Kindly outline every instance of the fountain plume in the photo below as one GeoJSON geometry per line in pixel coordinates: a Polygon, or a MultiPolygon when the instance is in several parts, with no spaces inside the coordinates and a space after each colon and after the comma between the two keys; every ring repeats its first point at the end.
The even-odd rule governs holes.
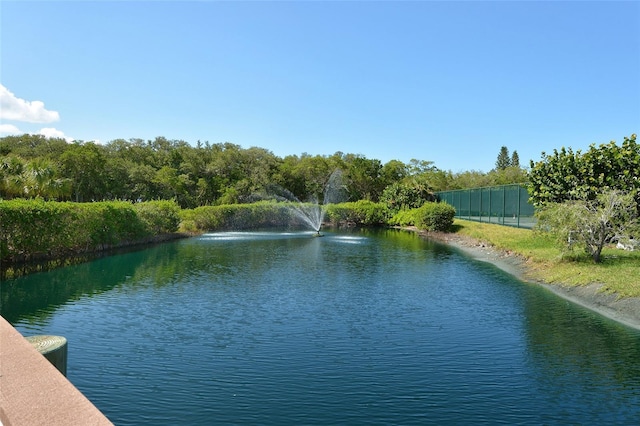
{"type": "Polygon", "coordinates": [[[305,201],[299,200],[292,192],[276,184],[269,185],[266,189],[266,194],[261,198],[272,199],[281,202],[287,202],[291,214],[299,221],[319,235],[324,219],[326,212],[326,205],[330,203],[337,203],[346,200],[346,191],[342,183],[342,171],[336,170],[330,176],[324,189],[323,199],[321,203],[316,195],[309,200],[305,201]]]}

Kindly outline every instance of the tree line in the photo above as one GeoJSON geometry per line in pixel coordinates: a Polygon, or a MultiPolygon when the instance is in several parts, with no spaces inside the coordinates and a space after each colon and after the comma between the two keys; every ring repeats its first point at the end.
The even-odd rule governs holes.
{"type": "Polygon", "coordinates": [[[251,200],[253,195],[275,184],[287,189],[303,202],[317,196],[322,202],[323,190],[335,169],[341,171],[346,201],[369,200],[375,202],[406,197],[416,200],[429,199],[437,191],[526,182],[526,171],[518,165],[501,166],[487,173],[473,170],[456,173],[439,169],[431,161],[411,160],[408,164],[394,159],[386,163],[357,154],[338,152],[331,155],[312,155],[304,153],[281,158],[261,147],[243,148],[237,144],[200,142],[192,145],[184,141],[157,137],[153,140],[131,139],[116,139],[103,145],[92,142],[76,141],[70,143],[62,139],[25,134],[0,138],[0,199],[25,198],[42,198],[48,200],[84,202],[116,200],[139,201],[173,199],[183,208],[241,203],[251,200]]]}
{"type": "MultiPolygon", "coordinates": [[[[255,147],[246,149],[231,143],[198,143],[194,146],[184,141],[158,137],[153,140],[118,139],[103,145],[79,140],[68,144],[66,140],[27,134],[0,138],[0,199],[28,198],[41,200],[87,202],[94,201],[131,201],[138,204],[155,200],[172,200],[177,209],[197,209],[206,206],[225,206],[253,202],[274,186],[286,189],[301,201],[316,200],[323,203],[323,191],[336,172],[340,171],[341,202],[353,202],[339,218],[348,221],[350,215],[356,214],[356,222],[369,223],[416,224],[433,213],[420,209],[434,199],[434,192],[523,182],[528,188],[530,202],[536,207],[540,230],[554,234],[566,252],[581,246],[598,263],[601,259],[601,251],[605,244],[617,242],[629,247],[640,247],[640,149],[634,133],[619,145],[614,142],[597,146],[593,143],[585,153],[567,148],[555,149],[550,156],[543,152],[540,161],[531,160],[529,170],[521,169],[517,150],[510,155],[507,147],[501,147],[494,170],[487,173],[472,170],[456,173],[439,169],[432,162],[412,159],[408,164],[394,159],[386,163],[357,154],[336,153],[328,156],[301,154],[281,158],[266,149],[255,147]]],[[[198,210],[190,220],[195,223],[228,212],[223,210],[198,210]]]]}

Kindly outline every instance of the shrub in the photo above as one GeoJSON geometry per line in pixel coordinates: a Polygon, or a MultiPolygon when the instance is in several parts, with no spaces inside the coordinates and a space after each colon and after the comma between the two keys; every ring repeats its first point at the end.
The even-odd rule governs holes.
{"type": "Polygon", "coordinates": [[[80,210],[87,213],[86,218],[85,229],[91,240],[91,244],[97,248],[115,245],[121,242],[127,242],[142,238],[151,234],[143,222],[138,216],[131,203],[122,201],[117,202],[110,202],[88,203],[76,204],[80,210]]]}
{"type": "Polygon", "coordinates": [[[8,201],[0,201],[0,221],[2,234],[0,245],[0,259],[11,257],[28,258],[35,254],[51,254],[65,248],[72,247],[80,242],[78,231],[73,229],[73,224],[77,221],[78,213],[71,203],[60,203],[46,202],[41,199],[31,200],[16,199],[8,201]]]}
{"type": "Polygon", "coordinates": [[[195,229],[205,231],[239,229],[252,229],[279,226],[284,227],[292,225],[299,225],[292,216],[290,206],[286,203],[281,203],[269,201],[262,201],[251,204],[235,204],[212,206],[204,206],[182,213],[183,227],[191,230],[195,229]]]}
{"type": "Polygon", "coordinates": [[[415,224],[418,228],[430,231],[438,231],[445,232],[449,230],[453,224],[453,220],[455,215],[455,208],[446,203],[427,202],[421,207],[417,209],[416,216],[416,222],[415,224]]]}
{"type": "Polygon", "coordinates": [[[394,226],[414,226],[416,222],[416,215],[417,209],[404,209],[406,210],[401,210],[397,213],[390,219],[389,218],[388,224],[394,226]]]}
{"type": "Polygon", "coordinates": [[[640,181],[636,173],[640,168],[640,146],[637,142],[637,134],[632,134],[629,138],[625,137],[623,143],[619,146],[614,142],[597,146],[593,143],[587,152],[574,151],[570,148],[562,148],[554,151],[552,155],[542,154],[542,160],[535,163],[531,161],[528,175],[530,200],[535,207],[542,206],[546,203],[559,203],[570,200],[595,200],[601,192],[601,188],[609,188],[633,194],[640,213],[640,181]]]}
{"type": "Polygon", "coordinates": [[[159,200],[161,201],[151,201],[139,203],[134,205],[134,209],[140,219],[148,230],[153,234],[170,233],[175,232],[180,224],[180,208],[175,201],[159,200]]]}
{"type": "Polygon", "coordinates": [[[351,224],[361,226],[372,226],[383,225],[387,223],[389,212],[387,206],[383,203],[377,203],[366,200],[358,200],[360,201],[335,204],[328,204],[326,207],[326,220],[330,222],[334,225],[345,224],[351,224]]]}
{"type": "Polygon", "coordinates": [[[418,228],[430,231],[439,231],[446,232],[451,228],[455,214],[455,208],[446,203],[427,202],[417,209],[402,210],[395,215],[389,220],[389,224],[401,226],[415,226],[418,228]]]}
{"type": "MultiPolygon", "coordinates": [[[[214,206],[204,206],[181,212],[183,229],[207,231],[237,229],[250,229],[274,227],[288,228],[306,227],[307,225],[293,212],[308,209],[316,209],[318,205],[267,201],[261,201],[256,203],[246,204],[237,204],[214,206]]],[[[334,204],[329,204],[323,207],[325,211],[325,220],[335,225],[346,223],[365,226],[386,224],[388,216],[388,211],[385,204],[362,200],[357,202],[334,204]]]]}
{"type": "Polygon", "coordinates": [[[69,254],[92,251],[142,240],[158,231],[167,232],[177,227],[177,206],[173,206],[171,202],[153,202],[135,207],[130,203],[121,201],[115,202],[80,203],[62,202],[46,202],[41,199],[30,200],[16,199],[7,201],[0,201],[0,260],[26,260],[47,257],[61,257],[69,254]]]}
{"type": "Polygon", "coordinates": [[[403,210],[418,208],[426,202],[435,200],[434,195],[429,191],[427,186],[420,183],[414,179],[413,180],[402,182],[396,182],[388,186],[383,192],[379,200],[386,204],[390,211],[397,213],[403,210]]]}
{"type": "Polygon", "coordinates": [[[564,252],[571,251],[576,246],[584,249],[586,253],[590,255],[595,263],[599,263],[601,259],[601,253],[606,243],[619,240],[624,241],[636,236],[640,230],[640,223],[633,194],[625,194],[620,191],[607,189],[594,200],[574,200],[561,203],[548,203],[537,212],[538,222],[535,229],[553,235],[564,252]]]}

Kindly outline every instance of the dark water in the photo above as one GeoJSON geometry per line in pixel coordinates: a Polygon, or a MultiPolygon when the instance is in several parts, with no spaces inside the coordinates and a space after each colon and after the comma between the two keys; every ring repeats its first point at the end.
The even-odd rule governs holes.
{"type": "Polygon", "coordinates": [[[212,234],[1,283],[2,314],[24,334],[59,334],[69,339],[68,378],[117,425],[300,424],[405,424],[638,424],[640,420],[640,333],[561,300],[543,289],[520,282],[488,264],[473,261],[454,250],[399,231],[328,233],[321,239],[305,234],[212,234]]]}

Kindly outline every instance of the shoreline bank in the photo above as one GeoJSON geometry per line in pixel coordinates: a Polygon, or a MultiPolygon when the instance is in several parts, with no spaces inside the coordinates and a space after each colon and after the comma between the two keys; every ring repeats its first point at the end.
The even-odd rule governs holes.
{"type": "Polygon", "coordinates": [[[452,233],[439,233],[420,231],[416,229],[412,229],[422,237],[451,246],[461,251],[473,259],[490,263],[524,282],[539,285],[570,302],[577,304],[610,319],[629,327],[640,330],[640,298],[619,298],[614,294],[601,292],[601,284],[592,284],[584,286],[576,286],[549,284],[532,278],[528,275],[529,269],[526,259],[507,251],[498,250],[487,244],[473,238],[452,233]]]}

